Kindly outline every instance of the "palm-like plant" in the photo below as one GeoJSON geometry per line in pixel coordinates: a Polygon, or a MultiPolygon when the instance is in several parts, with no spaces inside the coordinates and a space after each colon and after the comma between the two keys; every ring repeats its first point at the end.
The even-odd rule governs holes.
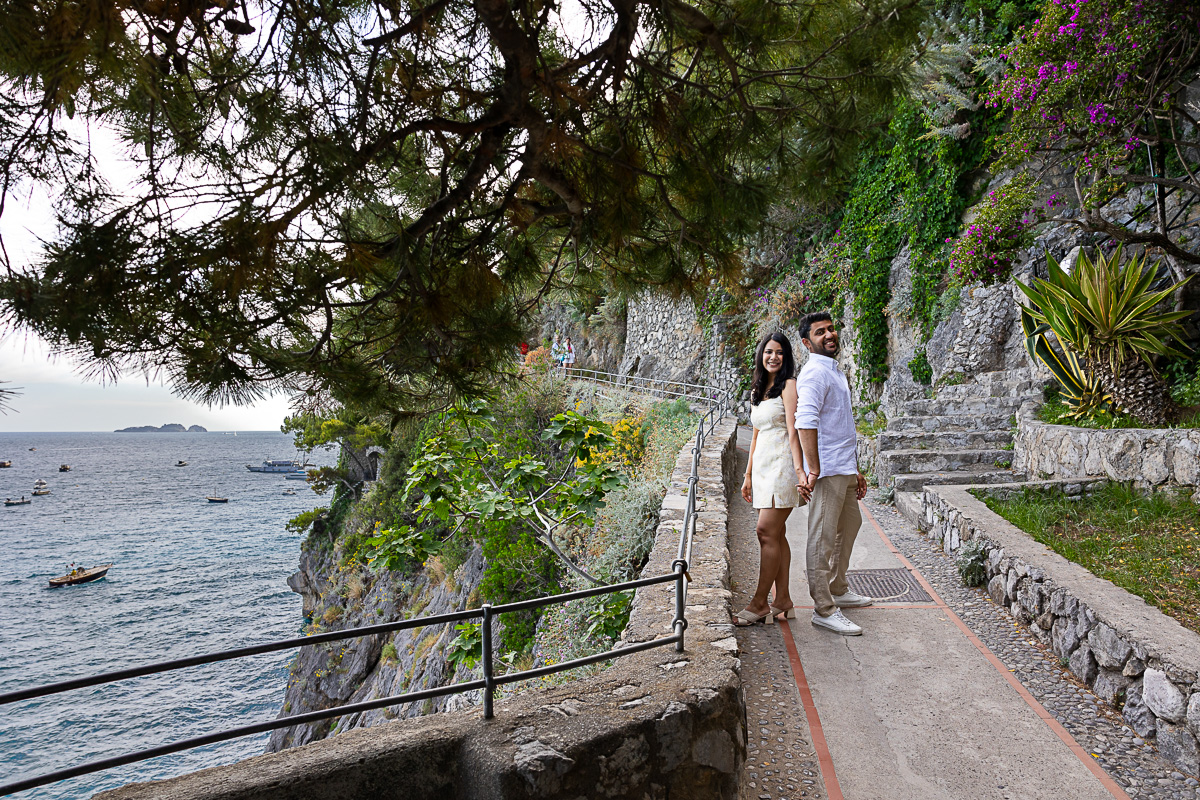
{"type": "Polygon", "coordinates": [[[1048,256],[1049,278],[1035,280],[1032,286],[1016,284],[1035,306],[1028,311],[1035,321],[1048,325],[1063,346],[1076,353],[1110,394],[1116,406],[1147,425],[1166,425],[1177,417],[1181,409],[1171,398],[1166,384],[1155,372],[1152,361],[1155,356],[1184,355],[1175,343],[1182,340],[1183,330],[1179,321],[1190,315],[1191,311],[1160,311],[1155,309],[1182,284],[1156,290],[1152,289],[1157,269],[1147,268],[1145,255],[1126,259],[1120,246],[1109,257],[1099,253],[1093,258],[1081,253],[1069,274],[1048,256]]]}
{"type": "Polygon", "coordinates": [[[1027,308],[1021,308],[1021,320],[1027,350],[1032,358],[1042,363],[1058,381],[1061,387],[1060,397],[1067,409],[1067,416],[1076,420],[1090,420],[1103,413],[1111,411],[1112,399],[1096,377],[1083,367],[1078,356],[1068,348],[1061,348],[1061,353],[1053,347],[1047,336],[1051,328],[1045,323],[1038,323],[1027,308]]]}

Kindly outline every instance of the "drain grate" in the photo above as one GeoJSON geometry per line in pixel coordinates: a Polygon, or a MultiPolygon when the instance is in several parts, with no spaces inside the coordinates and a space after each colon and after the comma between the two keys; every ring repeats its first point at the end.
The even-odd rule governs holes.
{"type": "Polygon", "coordinates": [[[850,570],[845,575],[852,591],[872,597],[876,602],[889,603],[932,603],[932,599],[916,581],[909,570],[900,567],[892,569],[850,570]]]}

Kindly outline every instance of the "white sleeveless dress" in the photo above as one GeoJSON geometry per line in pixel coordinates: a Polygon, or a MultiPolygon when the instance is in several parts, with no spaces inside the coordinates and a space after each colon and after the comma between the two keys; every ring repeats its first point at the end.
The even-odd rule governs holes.
{"type": "Polygon", "coordinates": [[[751,477],[753,508],[792,508],[802,505],[796,485],[798,479],[792,462],[783,397],[763,399],[758,405],[751,407],[750,422],[759,433],[754,447],[751,477]]]}

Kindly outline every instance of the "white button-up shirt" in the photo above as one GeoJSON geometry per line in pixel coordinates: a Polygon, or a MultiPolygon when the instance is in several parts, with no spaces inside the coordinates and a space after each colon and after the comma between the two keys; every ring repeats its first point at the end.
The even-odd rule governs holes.
{"type": "Polygon", "coordinates": [[[856,433],[851,404],[851,395],[848,381],[835,359],[811,352],[797,379],[798,398],[795,421],[796,429],[816,429],[818,434],[818,450],[821,476],[857,474],[856,433]]]}

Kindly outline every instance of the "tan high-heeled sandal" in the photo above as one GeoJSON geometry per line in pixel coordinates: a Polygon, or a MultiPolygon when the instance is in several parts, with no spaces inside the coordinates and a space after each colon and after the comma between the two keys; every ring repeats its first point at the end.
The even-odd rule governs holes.
{"type": "Polygon", "coordinates": [[[794,606],[790,608],[786,609],[779,608],[773,605],[770,608],[772,616],[777,616],[780,614],[784,614],[785,619],[795,619],[796,617],[794,606]]]}
{"type": "Polygon", "coordinates": [[[770,609],[767,613],[760,615],[755,614],[747,609],[743,609],[735,614],[733,624],[737,627],[746,627],[761,623],[770,624],[774,624],[774,615],[770,609]]]}

